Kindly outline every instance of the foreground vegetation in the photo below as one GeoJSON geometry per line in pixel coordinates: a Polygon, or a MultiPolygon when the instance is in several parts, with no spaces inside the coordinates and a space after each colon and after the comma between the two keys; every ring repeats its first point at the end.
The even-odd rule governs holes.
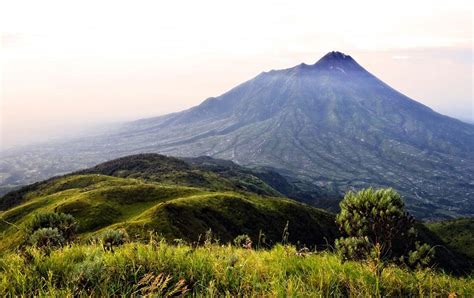
{"type": "MultiPolygon", "coordinates": [[[[139,155],[108,162],[90,169],[31,185],[2,197],[0,204],[0,295],[81,296],[129,295],[133,294],[166,296],[181,295],[231,296],[252,295],[277,296],[408,296],[473,295],[472,260],[469,254],[451,248],[436,235],[435,230],[444,237],[450,233],[447,226],[430,226],[431,230],[408,214],[401,196],[392,189],[368,189],[357,192],[348,192],[340,204],[340,211],[337,215],[284,198],[280,190],[290,191],[275,176],[260,178],[243,169],[205,160],[207,167],[195,168],[179,160],[158,156],[139,155]]],[[[472,234],[469,221],[457,225],[463,239],[472,234]]],[[[455,241],[455,248],[467,247],[464,242],[455,241]]]]}
{"type": "Polygon", "coordinates": [[[380,294],[385,296],[446,296],[454,294],[471,298],[474,294],[474,281],[473,277],[455,278],[428,269],[413,271],[394,266],[386,267],[379,281],[369,264],[356,262],[342,262],[336,255],[326,252],[315,253],[305,252],[298,252],[294,246],[277,245],[270,250],[255,250],[209,242],[202,246],[194,247],[187,245],[170,245],[163,240],[157,241],[152,239],[149,243],[129,243],[116,248],[112,251],[104,249],[100,243],[85,245],[76,244],[52,251],[48,254],[43,250],[31,248],[20,254],[13,253],[5,255],[0,261],[0,295],[45,295],[49,296],[82,295],[104,296],[105,295],[156,294],[164,296],[182,293],[211,296],[234,295],[306,296],[372,296],[376,291],[376,284],[380,287],[380,294]]]}

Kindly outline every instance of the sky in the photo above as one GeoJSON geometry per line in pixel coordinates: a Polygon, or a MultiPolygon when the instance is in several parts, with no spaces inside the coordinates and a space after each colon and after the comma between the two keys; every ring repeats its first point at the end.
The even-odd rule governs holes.
{"type": "Polygon", "coordinates": [[[290,67],[302,63],[313,64],[328,51],[337,50],[350,55],[365,68],[397,90],[443,114],[474,122],[473,73],[473,6],[470,1],[262,1],[118,1],[40,1],[0,1],[0,149],[77,134],[101,124],[107,124],[164,114],[189,108],[212,96],[217,96],[264,71],[290,67]]]}

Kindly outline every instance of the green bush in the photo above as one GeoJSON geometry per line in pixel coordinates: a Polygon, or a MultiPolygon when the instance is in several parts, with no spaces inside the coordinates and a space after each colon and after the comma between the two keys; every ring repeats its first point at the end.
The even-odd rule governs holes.
{"type": "Polygon", "coordinates": [[[233,241],[235,246],[244,248],[251,249],[252,247],[252,241],[250,237],[248,235],[244,234],[236,237],[233,241]]]}
{"type": "Polygon", "coordinates": [[[35,214],[34,218],[27,227],[27,235],[31,235],[40,229],[46,228],[57,229],[62,236],[66,242],[72,241],[75,236],[76,236],[78,225],[75,219],[72,215],[63,213],[43,213],[35,214]]]}
{"type": "Polygon", "coordinates": [[[125,229],[121,229],[117,230],[108,230],[104,232],[101,236],[101,239],[104,249],[109,250],[113,250],[113,247],[117,247],[124,244],[129,241],[129,237],[125,229]]]}
{"type": "Polygon", "coordinates": [[[34,246],[40,248],[58,248],[62,246],[65,242],[64,238],[57,228],[53,228],[47,227],[49,228],[41,228],[37,230],[31,235],[29,239],[29,243],[34,246]]]}
{"type": "Polygon", "coordinates": [[[430,247],[426,245],[421,246],[415,243],[416,231],[414,225],[414,220],[405,210],[404,204],[399,194],[392,189],[381,189],[375,190],[371,188],[356,192],[348,192],[340,204],[341,211],[335,219],[343,235],[342,239],[336,240],[336,247],[341,256],[346,260],[358,260],[372,258],[375,246],[380,251],[375,255],[380,256],[382,262],[402,262],[408,265],[427,265],[432,256],[430,247]]]}
{"type": "Polygon", "coordinates": [[[424,268],[430,265],[432,259],[433,259],[434,255],[434,251],[430,245],[426,244],[422,244],[422,246],[419,242],[415,242],[415,249],[410,251],[405,259],[406,259],[406,263],[412,268],[424,268]]]}
{"type": "Polygon", "coordinates": [[[344,260],[362,260],[367,258],[370,252],[371,248],[371,244],[367,237],[348,237],[342,238],[336,240],[335,244],[338,252],[344,260]]]}

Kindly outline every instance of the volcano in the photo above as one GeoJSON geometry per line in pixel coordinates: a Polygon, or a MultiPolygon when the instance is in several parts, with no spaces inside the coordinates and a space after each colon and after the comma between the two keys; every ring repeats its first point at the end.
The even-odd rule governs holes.
{"type": "MultiPolygon", "coordinates": [[[[135,153],[152,152],[184,157],[205,156],[231,160],[241,165],[255,167],[270,167],[294,181],[302,181],[341,195],[348,190],[369,187],[393,187],[403,195],[411,212],[421,218],[438,218],[474,215],[474,126],[440,114],[398,92],[367,71],[350,56],[339,52],[330,52],[314,64],[300,64],[291,68],[264,72],[219,96],[209,98],[196,107],[177,113],[127,123],[116,131],[93,138],[78,140],[71,144],[48,147],[49,158],[58,158],[66,164],[74,164],[68,170],[116,157],[135,153]]],[[[7,164],[16,157],[12,154],[4,160],[7,164]]]]}

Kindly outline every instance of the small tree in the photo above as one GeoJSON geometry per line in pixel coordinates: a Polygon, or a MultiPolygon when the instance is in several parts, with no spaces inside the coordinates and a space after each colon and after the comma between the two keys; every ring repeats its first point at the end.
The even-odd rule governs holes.
{"type": "Polygon", "coordinates": [[[416,250],[421,247],[415,244],[416,231],[414,225],[415,221],[405,210],[404,204],[399,194],[392,189],[381,189],[375,190],[371,188],[356,192],[348,192],[340,204],[341,211],[335,219],[344,237],[336,240],[336,247],[344,259],[358,260],[365,259],[371,259],[375,256],[379,257],[378,263],[389,261],[398,262],[402,261],[407,264],[424,264],[428,263],[427,245],[422,246],[424,253],[418,254],[410,250],[416,250]],[[422,263],[415,260],[417,256],[423,257],[422,263]]]}
{"type": "Polygon", "coordinates": [[[375,277],[375,293],[377,297],[381,297],[381,290],[380,285],[383,271],[387,262],[402,262],[409,266],[420,265],[427,265],[432,257],[432,251],[428,245],[419,246],[418,242],[414,245],[416,233],[414,226],[414,220],[405,210],[404,204],[399,194],[392,189],[383,189],[375,190],[371,188],[356,192],[348,192],[340,204],[341,211],[335,219],[343,235],[340,239],[336,240],[336,248],[344,260],[367,260],[369,266],[375,277]]]}

